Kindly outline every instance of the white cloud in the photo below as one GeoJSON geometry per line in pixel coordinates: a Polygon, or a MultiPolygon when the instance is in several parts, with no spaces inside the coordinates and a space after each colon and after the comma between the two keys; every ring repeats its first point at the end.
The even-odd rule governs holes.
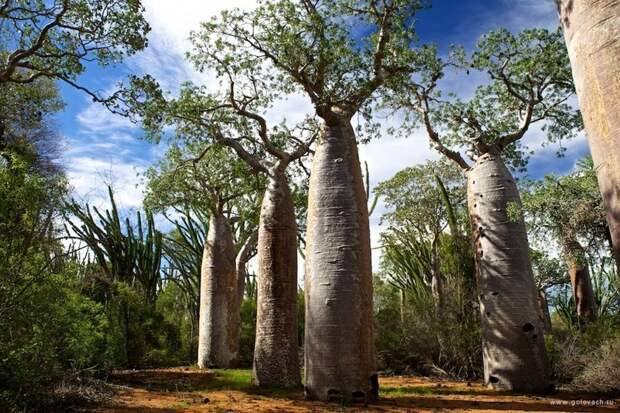
{"type": "Polygon", "coordinates": [[[85,132],[92,133],[117,132],[121,130],[129,130],[136,129],[136,125],[132,124],[127,118],[114,114],[108,110],[102,105],[91,102],[77,115],[77,120],[85,132]]]}
{"type": "Polygon", "coordinates": [[[142,2],[145,6],[147,19],[152,27],[152,32],[169,40],[171,46],[177,51],[188,51],[190,43],[188,39],[190,31],[199,29],[200,22],[203,22],[225,10],[233,8],[251,9],[258,3],[254,0],[228,0],[222,1],[206,0],[177,0],[173,1],[165,0],[146,0],[142,2]]]}
{"type": "Polygon", "coordinates": [[[200,0],[147,0],[143,2],[146,12],[146,17],[151,27],[149,35],[149,47],[128,61],[130,66],[155,77],[166,91],[176,91],[180,82],[187,81],[211,84],[215,87],[215,76],[211,73],[198,73],[185,58],[185,53],[191,51],[190,32],[199,30],[201,24],[224,10],[234,8],[250,9],[256,6],[256,0],[228,0],[224,1],[200,0]]]}
{"type": "Polygon", "coordinates": [[[107,185],[111,186],[114,191],[117,203],[120,208],[127,209],[140,207],[143,199],[143,186],[139,175],[146,170],[147,162],[139,157],[139,147],[147,144],[138,140],[139,128],[127,119],[112,113],[100,104],[89,102],[77,115],[76,120],[79,128],[66,137],[67,149],[63,155],[67,171],[67,176],[76,198],[99,208],[109,208],[107,185]]]}
{"type": "MultiPolygon", "coordinates": [[[[385,136],[380,139],[374,140],[368,144],[359,146],[361,163],[368,162],[369,178],[371,188],[375,187],[379,182],[389,179],[397,172],[405,168],[439,158],[438,154],[429,147],[427,138],[422,131],[418,131],[408,138],[397,138],[390,136],[385,136]]],[[[388,210],[380,199],[370,219],[373,270],[378,270],[381,253],[379,240],[381,231],[379,224],[380,218],[388,210]]],[[[375,198],[371,195],[371,200],[375,198]]]]}
{"type": "Polygon", "coordinates": [[[500,14],[497,19],[498,22],[511,28],[517,30],[534,27],[545,28],[552,30],[556,28],[559,24],[555,3],[553,0],[501,0],[505,13],[500,14]]]}
{"type": "Polygon", "coordinates": [[[143,185],[138,174],[144,172],[146,166],[132,162],[125,162],[119,159],[103,160],[99,157],[87,156],[77,156],[71,158],[67,165],[67,176],[77,198],[101,209],[109,208],[107,185],[111,186],[114,192],[115,199],[119,207],[125,209],[141,207],[143,195],[143,185]]]}

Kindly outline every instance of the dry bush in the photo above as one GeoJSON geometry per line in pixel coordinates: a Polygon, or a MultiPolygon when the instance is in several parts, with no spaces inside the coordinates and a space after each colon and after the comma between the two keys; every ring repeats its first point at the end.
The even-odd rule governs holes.
{"type": "Polygon", "coordinates": [[[111,403],[115,395],[115,391],[111,385],[101,380],[90,378],[86,378],[78,376],[63,380],[55,386],[51,395],[49,403],[46,407],[46,411],[67,411],[70,409],[76,409],[81,407],[96,406],[100,406],[111,403]]]}
{"type": "Polygon", "coordinates": [[[581,373],[577,375],[571,385],[575,389],[592,392],[611,394],[611,393],[620,394],[620,336],[615,336],[605,341],[598,350],[591,353],[583,358],[584,369],[581,373]]]}
{"type": "Polygon", "coordinates": [[[618,329],[620,322],[617,316],[602,317],[597,322],[580,326],[554,325],[554,329],[551,335],[547,336],[547,346],[552,368],[553,377],[558,384],[568,390],[582,391],[596,393],[616,393],[620,391],[620,335],[618,329]]]}

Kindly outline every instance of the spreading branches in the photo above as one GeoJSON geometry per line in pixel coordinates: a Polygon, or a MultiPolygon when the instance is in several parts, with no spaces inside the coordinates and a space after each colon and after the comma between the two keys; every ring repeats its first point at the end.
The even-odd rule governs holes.
{"type": "Polygon", "coordinates": [[[465,171],[469,170],[470,166],[468,164],[459,152],[450,149],[445,145],[443,143],[442,139],[433,126],[430,117],[430,106],[428,100],[428,95],[423,94],[418,98],[424,103],[418,107],[418,111],[420,112],[426,132],[428,137],[434,145],[435,149],[445,156],[449,159],[457,163],[459,167],[465,171]]]}
{"type": "Polygon", "coordinates": [[[146,36],[150,29],[143,16],[143,7],[139,1],[95,0],[54,0],[52,1],[21,2],[15,3],[7,1],[0,9],[0,39],[5,46],[14,45],[14,50],[0,49],[0,84],[30,84],[42,78],[61,81],[87,94],[96,102],[102,103],[116,113],[121,113],[121,92],[116,92],[107,97],[82,85],[75,79],[84,72],[86,63],[94,62],[104,65],[119,63],[124,56],[133,54],[147,46],[146,36]],[[9,26],[9,31],[3,28],[9,26]]]}
{"type": "Polygon", "coordinates": [[[362,4],[348,0],[274,0],[264,2],[251,12],[236,10],[225,12],[202,26],[201,32],[191,34],[194,47],[190,57],[198,69],[214,68],[220,73],[231,71],[237,74],[255,71],[270,89],[288,93],[302,89],[314,105],[317,115],[329,122],[342,118],[349,119],[370,100],[375,92],[386,82],[409,73],[416,53],[410,48],[415,41],[414,15],[423,6],[423,2],[406,0],[388,1],[373,1],[362,4]],[[353,26],[368,28],[368,36],[358,40],[353,33],[353,26]]]}
{"type": "Polygon", "coordinates": [[[222,65],[227,82],[226,92],[218,94],[206,93],[206,88],[188,84],[182,85],[180,96],[175,99],[167,99],[162,91],[151,82],[144,83],[143,90],[137,82],[133,94],[142,98],[134,100],[134,111],[140,118],[151,139],[158,140],[167,125],[174,127],[178,138],[194,145],[204,145],[203,153],[212,144],[221,145],[232,149],[238,157],[256,172],[267,174],[283,172],[289,164],[307,155],[318,136],[318,123],[312,118],[307,118],[291,127],[284,121],[279,124],[270,126],[265,116],[265,107],[269,104],[271,97],[265,95],[265,85],[261,84],[253,74],[235,75],[234,70],[222,65]]]}
{"type": "Polygon", "coordinates": [[[513,167],[523,167],[527,159],[519,144],[535,122],[541,122],[549,143],[572,137],[581,129],[580,112],[567,103],[574,93],[569,62],[561,33],[538,29],[526,30],[515,36],[504,29],[500,29],[483,36],[469,58],[462,49],[455,48],[447,58],[440,58],[434,48],[425,48],[420,52],[416,74],[406,81],[407,87],[394,83],[386,100],[387,106],[403,110],[410,130],[415,127],[422,126],[435,149],[458,164],[462,169],[467,169],[467,163],[460,152],[465,152],[473,161],[485,153],[501,153],[513,167]],[[439,83],[448,69],[467,75],[476,75],[490,80],[476,88],[471,98],[464,100],[452,93],[440,89],[439,83]]]}

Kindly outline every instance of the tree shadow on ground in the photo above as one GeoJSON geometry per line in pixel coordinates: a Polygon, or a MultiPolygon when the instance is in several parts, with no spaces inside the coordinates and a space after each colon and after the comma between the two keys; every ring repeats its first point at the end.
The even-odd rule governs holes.
{"type": "Polygon", "coordinates": [[[191,406],[192,411],[226,411],[229,406],[244,412],[273,411],[293,411],[297,412],[324,411],[362,412],[375,411],[386,412],[452,410],[457,411],[469,410],[504,411],[558,411],[577,412],[581,411],[610,412],[618,405],[616,400],[614,406],[594,406],[579,404],[578,400],[599,400],[598,396],[560,392],[545,396],[526,396],[509,392],[496,391],[483,387],[477,383],[464,383],[409,377],[384,377],[379,401],[368,405],[329,403],[305,400],[302,388],[287,389],[277,388],[258,388],[251,384],[251,370],[200,370],[190,367],[116,372],[109,377],[111,382],[130,389],[124,401],[114,406],[114,412],[150,412],[159,413],[184,411],[191,406]],[[160,401],[159,406],[149,406],[151,399],[160,401]],[[142,405],[132,405],[139,402],[142,396],[142,405]]]}
{"type": "Polygon", "coordinates": [[[233,369],[201,370],[190,367],[170,369],[126,370],[113,372],[109,377],[111,383],[149,391],[164,392],[222,391],[221,390],[241,391],[248,394],[266,396],[277,398],[303,399],[303,391],[302,387],[289,389],[275,387],[271,388],[260,388],[253,385],[251,381],[251,370],[233,369]]]}
{"type": "Polygon", "coordinates": [[[569,400],[562,400],[555,404],[550,400],[546,399],[529,401],[511,400],[502,401],[500,400],[495,401],[464,399],[451,399],[417,396],[415,397],[404,397],[385,399],[384,402],[393,406],[416,410],[416,409],[469,411],[481,410],[486,411],[490,410],[503,411],[547,411],[570,412],[608,412],[614,411],[611,407],[571,405],[569,400]]]}
{"type": "Polygon", "coordinates": [[[515,394],[511,392],[487,389],[475,388],[444,387],[436,385],[421,386],[415,385],[417,386],[407,386],[397,387],[385,386],[380,389],[381,394],[387,397],[395,396],[416,395],[453,395],[476,396],[510,396],[515,394]]]}

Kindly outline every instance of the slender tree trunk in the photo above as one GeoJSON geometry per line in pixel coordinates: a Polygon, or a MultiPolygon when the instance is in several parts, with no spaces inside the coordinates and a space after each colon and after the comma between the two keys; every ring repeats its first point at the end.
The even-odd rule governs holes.
{"type": "Polygon", "coordinates": [[[305,338],[305,389],[308,397],[323,400],[332,399],[362,401],[377,398],[378,384],[375,366],[372,308],[372,278],[368,210],[367,201],[362,178],[355,135],[349,119],[340,119],[324,126],[315,151],[309,189],[305,283],[306,305],[305,338]]]}
{"type": "Polygon", "coordinates": [[[597,316],[596,304],[592,284],[585,252],[583,248],[576,239],[565,240],[564,251],[567,261],[572,289],[576,307],[577,316],[580,321],[591,322],[596,320],[597,316]]]}
{"type": "Polygon", "coordinates": [[[260,386],[271,386],[292,387],[301,385],[297,333],[297,232],[293,201],[287,179],[283,173],[273,172],[268,179],[268,185],[262,203],[259,227],[258,244],[257,312],[256,337],[253,365],[253,382],[260,386]]]}
{"type": "Polygon", "coordinates": [[[431,282],[431,290],[432,294],[435,304],[436,310],[441,310],[444,305],[444,278],[440,271],[439,257],[437,249],[438,247],[437,242],[437,238],[436,236],[432,243],[431,282]]]}
{"type": "Polygon", "coordinates": [[[403,327],[405,326],[406,316],[406,299],[405,290],[403,289],[399,289],[399,293],[400,315],[401,326],[403,327]]]}
{"type": "Polygon", "coordinates": [[[620,269],[620,103],[620,70],[617,65],[620,60],[620,3],[616,0],[556,0],[572,66],[573,75],[590,147],[597,172],[599,186],[607,212],[607,218],[612,237],[614,256],[620,269]]]}
{"type": "Polygon", "coordinates": [[[485,383],[494,388],[521,391],[544,391],[549,387],[546,352],[543,337],[543,322],[539,315],[536,290],[529,255],[529,246],[521,209],[521,202],[515,181],[499,156],[488,153],[481,156],[468,174],[468,206],[474,235],[483,340],[483,354],[485,383]]]}
{"type": "Polygon", "coordinates": [[[249,236],[242,246],[237,256],[236,261],[237,298],[239,303],[242,303],[245,291],[245,285],[247,274],[246,267],[254,249],[257,245],[258,239],[258,229],[249,236]]]}
{"type": "Polygon", "coordinates": [[[431,283],[431,289],[436,309],[442,309],[444,302],[444,287],[443,289],[444,281],[443,276],[438,271],[434,271],[432,276],[431,283]]]}
{"type": "Polygon", "coordinates": [[[197,359],[197,336],[196,332],[198,324],[198,317],[193,314],[190,318],[191,322],[190,324],[189,339],[189,360],[193,360],[197,359]]]}
{"type": "Polygon", "coordinates": [[[230,310],[236,301],[235,253],[230,224],[227,218],[220,213],[213,213],[210,217],[209,229],[204,249],[201,273],[198,360],[199,368],[217,367],[222,368],[230,367],[236,356],[231,350],[235,348],[231,343],[231,336],[229,326],[231,321],[230,310]]]}
{"type": "Polygon", "coordinates": [[[552,328],[551,320],[548,303],[545,291],[541,289],[538,292],[538,298],[539,310],[540,316],[543,321],[543,328],[545,332],[551,332],[552,328]]]}
{"type": "Polygon", "coordinates": [[[129,367],[135,368],[137,363],[134,359],[133,353],[131,350],[131,345],[132,339],[130,330],[129,313],[128,305],[126,297],[123,297],[123,318],[125,330],[125,348],[126,362],[129,367]]]}
{"type": "Polygon", "coordinates": [[[252,252],[256,245],[258,237],[258,231],[255,231],[248,237],[242,246],[237,255],[235,263],[236,273],[235,271],[236,295],[235,299],[230,308],[231,324],[229,328],[231,346],[231,352],[235,355],[235,359],[232,364],[236,365],[238,361],[240,345],[241,325],[241,308],[243,301],[244,294],[247,263],[251,257],[252,252]]]}

